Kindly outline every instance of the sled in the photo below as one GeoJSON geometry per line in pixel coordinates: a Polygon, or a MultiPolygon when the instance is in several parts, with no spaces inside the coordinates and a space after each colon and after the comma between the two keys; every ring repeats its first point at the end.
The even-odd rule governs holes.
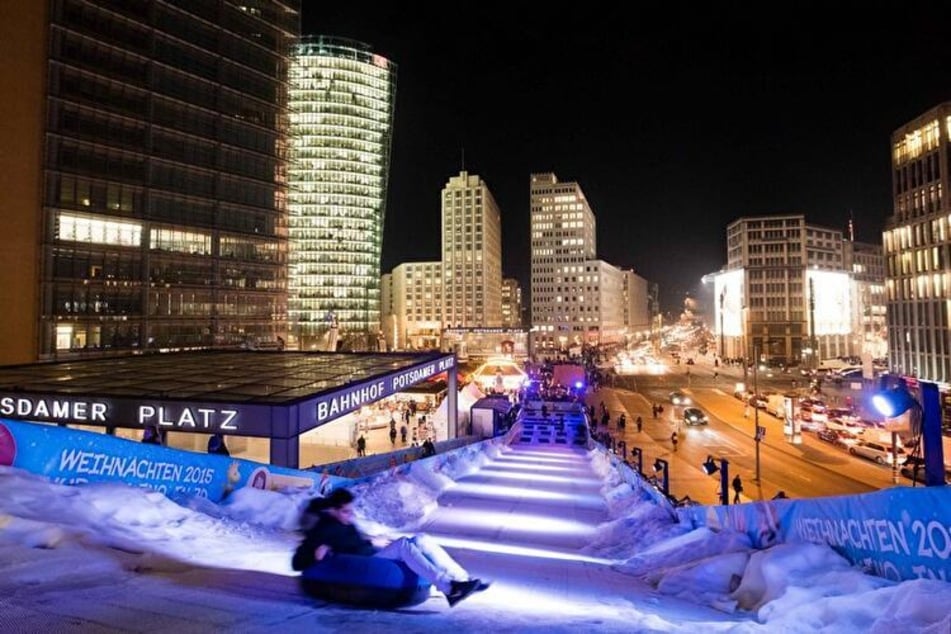
{"type": "Polygon", "coordinates": [[[312,596],[332,602],[380,608],[407,607],[417,605],[428,599],[430,595],[431,583],[422,579],[401,561],[369,556],[337,554],[325,558],[302,572],[301,585],[304,591],[312,596]]]}

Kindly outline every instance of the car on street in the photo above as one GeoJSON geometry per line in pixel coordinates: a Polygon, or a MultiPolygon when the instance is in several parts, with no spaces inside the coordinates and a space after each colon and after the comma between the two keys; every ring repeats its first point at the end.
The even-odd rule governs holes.
{"type": "Polygon", "coordinates": [[[823,429],[817,433],[817,439],[828,442],[836,446],[844,448],[848,448],[859,442],[859,438],[855,435],[849,432],[841,430],[823,429]]]}
{"type": "Polygon", "coordinates": [[[807,421],[826,422],[828,419],[826,412],[827,408],[823,401],[815,399],[802,399],[799,404],[800,406],[800,419],[807,421]]]}
{"type": "Polygon", "coordinates": [[[803,420],[799,420],[800,430],[804,431],[817,432],[827,429],[825,428],[827,427],[826,423],[817,421],[809,420],[810,421],[803,420]]]}
{"type": "Polygon", "coordinates": [[[709,422],[706,414],[698,408],[694,407],[688,407],[684,409],[683,419],[685,424],[690,426],[701,425],[705,425],[709,422]]]}
{"type": "Polygon", "coordinates": [[[669,397],[672,404],[679,406],[683,406],[691,404],[692,401],[688,395],[681,391],[677,390],[670,393],[669,397]]]}
{"type": "Polygon", "coordinates": [[[762,392],[755,394],[751,394],[748,400],[749,405],[755,408],[760,409],[765,409],[767,404],[770,393],[762,392]]]}
{"type": "MultiPolygon", "coordinates": [[[[918,483],[922,484],[926,483],[924,458],[913,455],[909,455],[900,470],[901,475],[918,483]]],[[[945,483],[951,483],[951,465],[945,463],[945,483]]]]}
{"type": "Polygon", "coordinates": [[[860,441],[848,447],[850,454],[872,460],[881,465],[889,464],[890,465],[897,461],[897,464],[903,464],[907,459],[907,454],[902,447],[897,447],[897,453],[893,453],[891,447],[881,443],[872,441],[860,441]]]}

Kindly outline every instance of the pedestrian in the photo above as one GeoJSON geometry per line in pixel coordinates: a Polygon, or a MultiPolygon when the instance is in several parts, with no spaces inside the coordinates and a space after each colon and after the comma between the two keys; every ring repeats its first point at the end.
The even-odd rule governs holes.
{"type": "Polygon", "coordinates": [[[161,445],[162,441],[161,434],[156,425],[149,425],[144,430],[141,442],[147,444],[161,445]]]}
{"type": "Polygon", "coordinates": [[[655,402],[652,406],[652,415],[654,419],[657,419],[658,415],[658,406],[655,402]]]}
{"type": "Polygon", "coordinates": [[[361,434],[357,441],[357,452],[360,457],[366,456],[366,441],[365,437],[361,434]]]}
{"type": "Polygon", "coordinates": [[[341,488],[332,491],[327,497],[313,499],[307,508],[307,514],[317,515],[317,522],[308,529],[302,542],[294,553],[292,564],[293,570],[304,571],[331,554],[342,554],[382,558],[400,561],[422,578],[434,584],[446,597],[451,608],[473,593],[487,590],[489,584],[471,576],[440,546],[424,534],[390,540],[384,538],[368,539],[354,525],[355,511],[353,507],[354,495],[347,489],[341,488]]]}
{"type": "Polygon", "coordinates": [[[732,481],[732,486],[734,493],[733,504],[738,504],[741,502],[740,495],[743,490],[742,480],[739,474],[737,474],[732,481]]]}
{"type": "Polygon", "coordinates": [[[209,454],[215,454],[227,456],[230,456],[230,452],[226,445],[222,435],[216,433],[211,436],[208,441],[207,450],[209,454]]]}
{"type": "Polygon", "coordinates": [[[642,424],[643,424],[641,415],[636,417],[636,423],[637,431],[639,434],[642,430],[642,424]]]}
{"type": "Polygon", "coordinates": [[[402,444],[406,445],[407,439],[408,429],[406,425],[405,424],[401,426],[400,430],[401,440],[402,444]]]}
{"type": "Polygon", "coordinates": [[[389,435],[391,441],[391,445],[395,446],[396,439],[397,435],[397,431],[395,427],[396,426],[390,428],[389,435]]]}
{"type": "Polygon", "coordinates": [[[429,437],[422,442],[422,448],[421,457],[430,457],[435,455],[436,453],[435,445],[429,437]]]}
{"type": "Polygon", "coordinates": [[[677,451],[678,441],[679,439],[677,431],[673,431],[671,435],[671,440],[673,451],[675,452],[677,451]]]}

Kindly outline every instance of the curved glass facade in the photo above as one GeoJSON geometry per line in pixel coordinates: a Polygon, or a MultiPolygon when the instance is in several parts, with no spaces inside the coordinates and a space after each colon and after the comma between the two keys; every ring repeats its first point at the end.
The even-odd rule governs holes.
{"type": "Polygon", "coordinates": [[[326,336],[332,323],[337,323],[342,340],[369,344],[380,330],[380,292],[382,241],[395,102],[396,64],[372,52],[368,45],[342,38],[313,36],[302,39],[292,62],[290,77],[291,139],[290,196],[290,238],[289,307],[292,335],[302,349],[320,348],[333,338],[326,336]]]}

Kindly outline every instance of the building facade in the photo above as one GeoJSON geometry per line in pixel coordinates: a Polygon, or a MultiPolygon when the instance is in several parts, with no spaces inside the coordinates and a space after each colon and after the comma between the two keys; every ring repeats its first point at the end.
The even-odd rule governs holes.
{"type": "Polygon", "coordinates": [[[626,329],[626,333],[629,337],[636,336],[643,338],[649,337],[651,326],[651,303],[648,291],[648,281],[632,270],[622,270],[623,290],[622,300],[623,314],[623,323],[626,329]]]}
{"type": "Polygon", "coordinates": [[[824,358],[859,355],[862,348],[861,338],[856,337],[852,302],[855,295],[850,250],[842,231],[807,224],[804,215],[791,214],[740,218],[727,227],[727,266],[714,276],[716,327],[719,339],[719,355],[731,358],[759,358],[777,365],[796,364],[815,367],[824,358]]]}
{"type": "Polygon", "coordinates": [[[287,76],[290,48],[299,31],[299,0],[258,1],[252,10],[244,3],[64,1],[27,3],[8,15],[3,28],[4,55],[3,84],[8,90],[0,114],[10,125],[3,161],[7,237],[0,286],[9,309],[2,318],[2,363],[25,362],[161,349],[181,349],[273,343],[286,334],[287,212],[286,208],[287,76]]]}
{"type": "Polygon", "coordinates": [[[951,102],[941,104],[899,128],[892,135],[893,210],[887,220],[883,238],[885,256],[889,362],[893,371],[931,381],[951,383],[951,318],[949,304],[951,293],[951,233],[948,201],[944,194],[951,184],[951,102]]]}
{"type": "Polygon", "coordinates": [[[457,176],[451,177],[442,191],[441,206],[442,264],[443,268],[444,318],[447,327],[499,327],[502,320],[502,282],[501,215],[499,208],[486,183],[478,176],[463,171],[457,176]]]}
{"type": "Polygon", "coordinates": [[[521,328],[523,307],[521,287],[517,279],[513,278],[502,278],[501,296],[502,328],[521,328]]]}
{"type": "Polygon", "coordinates": [[[591,278],[598,274],[590,270],[592,261],[596,259],[596,224],[595,217],[580,186],[573,182],[560,183],[554,173],[538,173],[531,176],[530,188],[531,266],[531,321],[534,350],[563,349],[588,342],[592,334],[597,341],[600,326],[599,318],[595,311],[598,281],[591,278]]]}
{"type": "Polygon", "coordinates": [[[887,323],[887,306],[885,288],[885,261],[883,245],[847,241],[845,253],[852,277],[853,298],[852,305],[852,332],[856,343],[857,353],[860,357],[875,360],[886,359],[888,354],[887,323]]]}
{"type": "Polygon", "coordinates": [[[441,261],[404,263],[395,267],[392,273],[384,275],[383,287],[392,289],[389,293],[392,297],[384,311],[383,333],[388,350],[412,350],[439,349],[444,322],[444,293],[441,261]]]}
{"type": "Polygon", "coordinates": [[[289,283],[291,332],[295,345],[303,349],[319,347],[332,323],[337,322],[342,342],[352,349],[373,349],[381,322],[380,293],[382,246],[396,91],[396,64],[373,52],[368,45],[343,38],[324,36],[303,37],[294,54],[290,78],[291,155],[289,208],[290,266],[289,283]]]}

